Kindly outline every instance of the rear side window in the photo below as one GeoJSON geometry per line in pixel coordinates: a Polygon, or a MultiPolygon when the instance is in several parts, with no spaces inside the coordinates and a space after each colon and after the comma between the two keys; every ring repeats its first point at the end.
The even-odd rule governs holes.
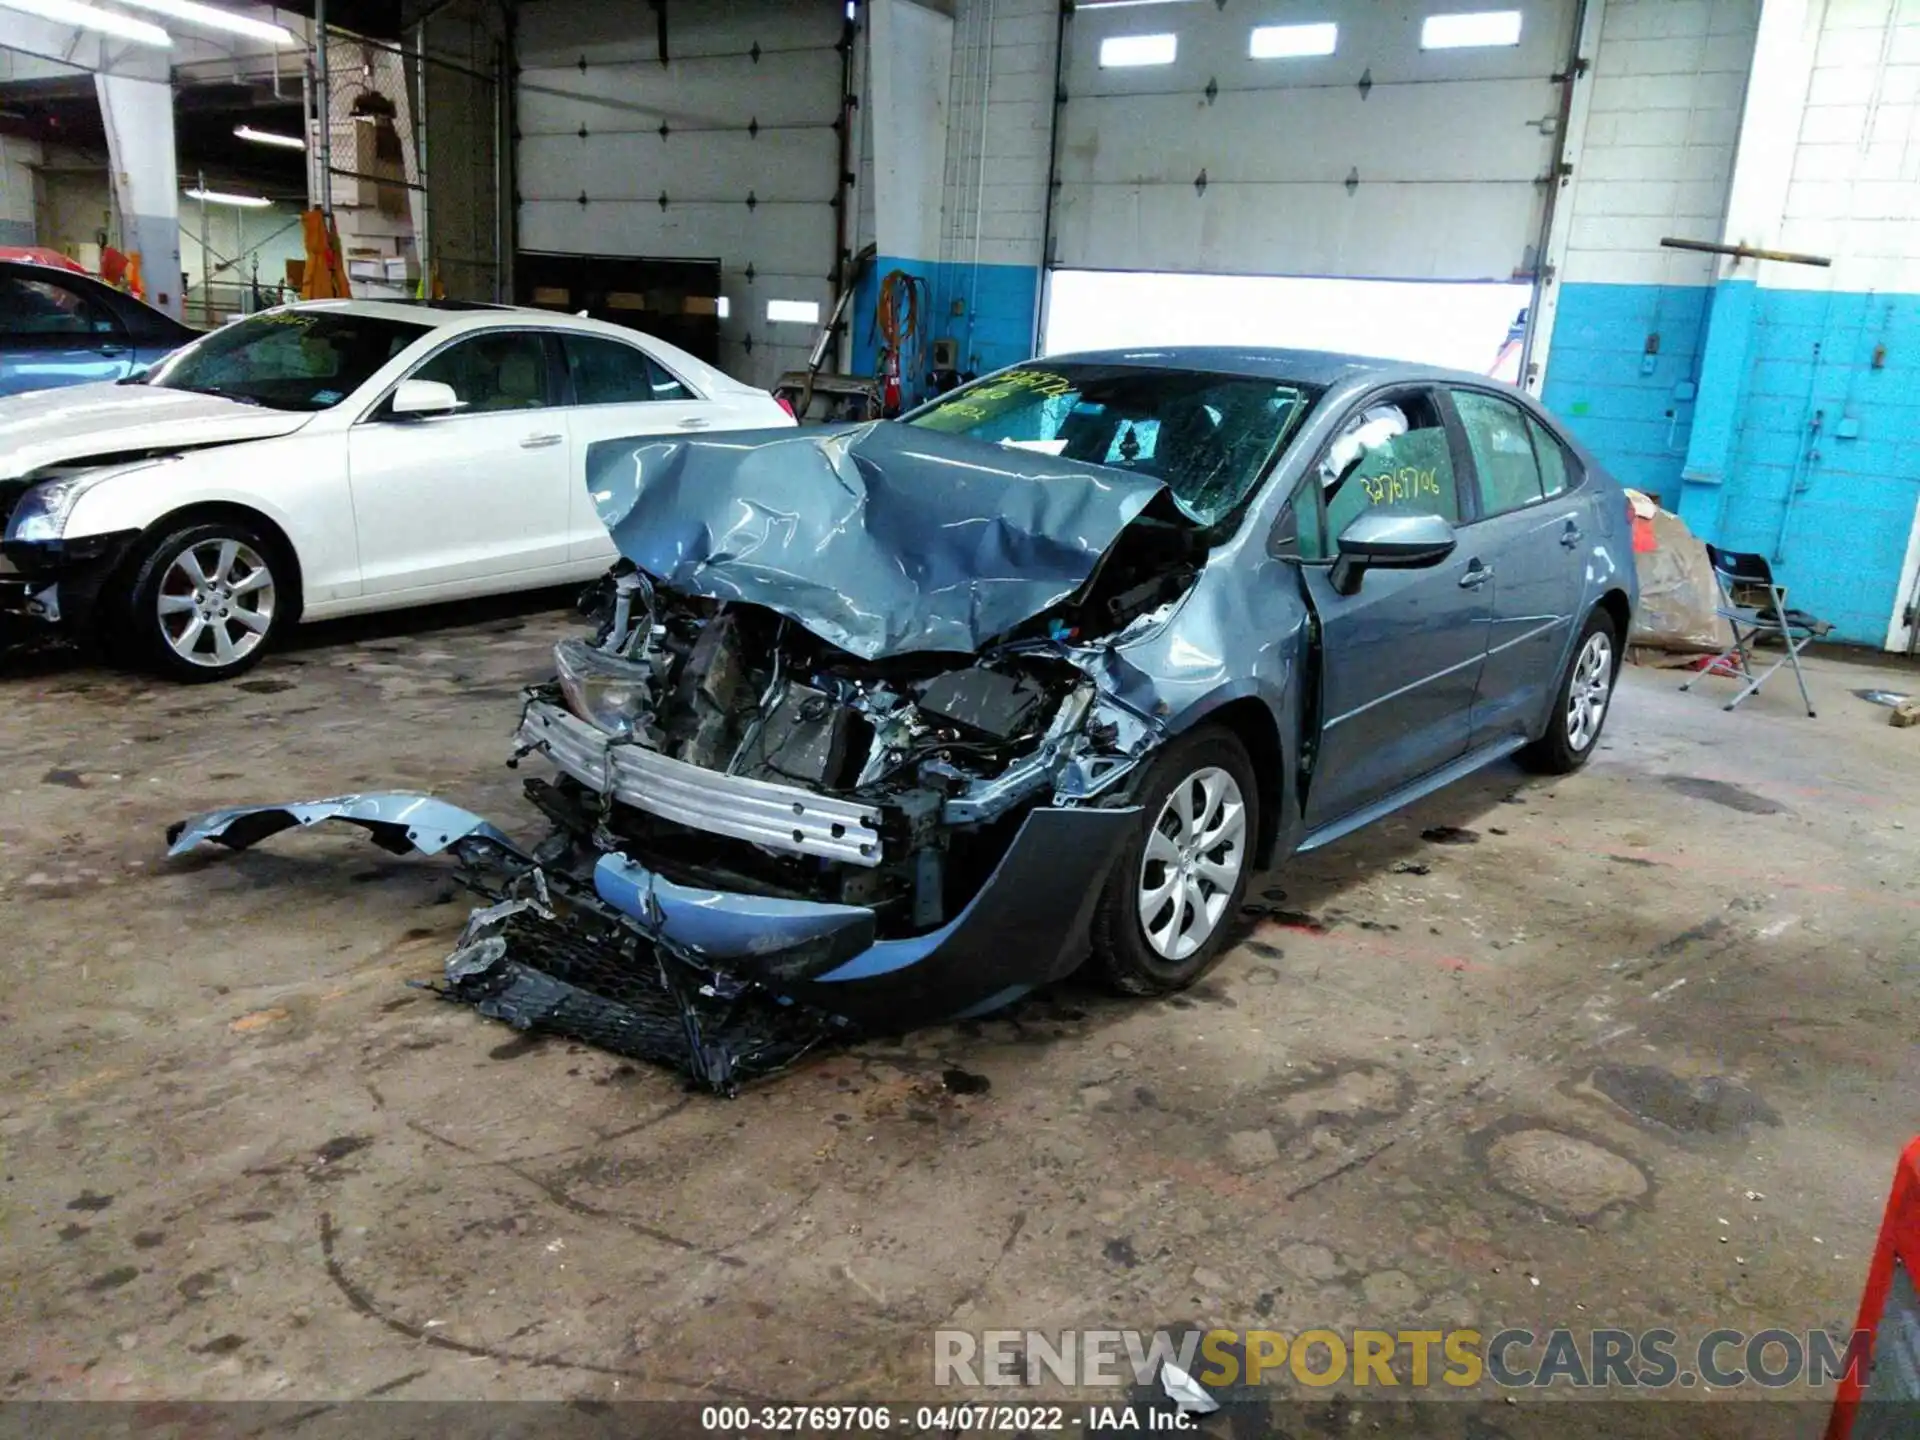
{"type": "Polygon", "coordinates": [[[1460,519],[1458,492],[1447,430],[1430,393],[1412,392],[1369,403],[1349,420],[1329,447],[1318,471],[1325,514],[1324,532],[1313,536],[1310,516],[1301,514],[1301,554],[1304,559],[1331,559],[1338,537],[1353,520],[1367,510],[1436,515],[1455,525],[1460,519]]]}
{"type": "Polygon", "coordinates": [[[1481,518],[1504,514],[1540,500],[1544,493],[1527,416],[1519,406],[1498,397],[1479,392],[1457,391],[1452,393],[1475,460],[1481,518]]]}
{"type": "Polygon", "coordinates": [[[607,339],[569,334],[562,337],[577,404],[589,405],[645,402],[654,399],[648,357],[638,348],[607,339]]]}
{"type": "Polygon", "coordinates": [[[1569,486],[1570,464],[1566,450],[1559,440],[1538,420],[1529,415],[1527,419],[1540,469],[1543,491],[1550,498],[1564,492],[1569,486]]]}
{"type": "Polygon", "coordinates": [[[661,401],[677,401],[698,399],[679,379],[649,356],[647,362],[651,392],[648,398],[661,401]]]}

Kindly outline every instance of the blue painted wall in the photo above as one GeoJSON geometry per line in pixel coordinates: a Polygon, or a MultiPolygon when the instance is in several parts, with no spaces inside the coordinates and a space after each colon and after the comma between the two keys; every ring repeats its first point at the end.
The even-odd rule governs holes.
{"type": "Polygon", "coordinates": [[[1706,287],[1567,283],[1560,293],[1542,399],[1623,483],[1657,496],[1669,507],[1677,505],[1694,410],[1689,391],[1695,384],[1711,293],[1706,287]],[[1657,351],[1648,356],[1649,338],[1657,336],[1657,351]]]}
{"type": "Polygon", "coordinates": [[[1768,556],[1794,604],[1834,623],[1837,638],[1877,647],[1884,644],[1920,488],[1920,296],[1770,289],[1734,282],[1712,291],[1699,287],[1569,284],[1562,293],[1543,398],[1624,482],[1656,494],[1706,540],[1768,556]],[[1712,332],[1717,357],[1730,344],[1737,383],[1708,395],[1694,469],[1683,476],[1695,418],[1693,401],[1676,398],[1675,385],[1697,380],[1710,319],[1717,310],[1727,323],[1712,332]],[[1644,349],[1650,332],[1661,335],[1649,374],[1644,349]]]}
{"type": "Polygon", "coordinates": [[[921,319],[930,367],[931,341],[950,336],[960,343],[961,370],[983,373],[1030,357],[1040,275],[1037,267],[981,264],[978,268],[969,263],[947,263],[880,256],[875,260],[856,291],[853,320],[854,330],[853,363],[856,374],[875,373],[879,341],[873,322],[881,280],[892,270],[903,270],[927,281],[929,304],[921,319]],[[956,302],[962,313],[953,313],[956,302]]]}

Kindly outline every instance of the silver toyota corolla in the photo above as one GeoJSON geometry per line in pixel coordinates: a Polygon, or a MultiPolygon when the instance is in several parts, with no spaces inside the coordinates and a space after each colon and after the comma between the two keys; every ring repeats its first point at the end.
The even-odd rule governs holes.
{"type": "MultiPolygon", "coordinates": [[[[893,423],[594,446],[585,481],[625,560],[605,584],[599,630],[558,646],[556,681],[529,692],[519,740],[553,766],[527,786],[556,829],[527,850],[475,817],[417,795],[369,796],[218,812],[176,829],[176,850],[209,838],[242,846],[289,824],[349,818],[398,848],[487,850],[516,877],[495,892],[521,907],[471,932],[449,976],[506,1018],[589,1033],[544,984],[634,1007],[617,976],[657,973],[680,1009],[753,991],[808,1013],[881,1030],[993,1009],[1091,959],[1119,990],[1152,995],[1189,985],[1220,952],[1253,871],[1330,841],[1504,756],[1559,774],[1589,759],[1604,722],[1636,595],[1627,500],[1618,485],[1527,395],[1481,377],[1313,352],[1188,349],[1053,356],[987,376],[893,423]],[[603,920],[609,940],[590,957],[525,930],[528,909],[603,920]]],[[[754,1047],[713,1062],[731,1073],[754,1047]]]]}

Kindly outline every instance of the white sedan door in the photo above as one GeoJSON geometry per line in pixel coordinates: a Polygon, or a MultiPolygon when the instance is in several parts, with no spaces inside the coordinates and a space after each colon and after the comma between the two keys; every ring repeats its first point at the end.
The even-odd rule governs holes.
{"type": "Polygon", "coordinates": [[[461,337],[425,361],[407,377],[450,384],[462,404],[460,411],[437,417],[393,418],[380,411],[353,429],[350,442],[351,486],[365,595],[417,600],[529,587],[566,578],[573,483],[566,412],[555,405],[558,357],[539,330],[489,330],[461,337]]]}
{"type": "Polygon", "coordinates": [[[618,556],[611,538],[595,511],[585,480],[587,451],[594,442],[643,435],[693,435],[740,424],[727,406],[700,395],[639,346],[602,336],[567,332],[560,335],[574,394],[574,406],[568,413],[572,453],[571,537],[570,556],[574,561],[611,563],[618,556]]]}

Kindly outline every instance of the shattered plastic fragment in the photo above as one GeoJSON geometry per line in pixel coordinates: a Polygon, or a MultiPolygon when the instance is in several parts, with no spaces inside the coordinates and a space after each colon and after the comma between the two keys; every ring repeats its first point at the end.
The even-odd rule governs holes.
{"type": "Polygon", "coordinates": [[[1219,1409],[1219,1403],[1195,1380],[1183,1369],[1170,1360],[1162,1362],[1161,1385],[1164,1392],[1182,1413],[1207,1414],[1219,1409]]]}

